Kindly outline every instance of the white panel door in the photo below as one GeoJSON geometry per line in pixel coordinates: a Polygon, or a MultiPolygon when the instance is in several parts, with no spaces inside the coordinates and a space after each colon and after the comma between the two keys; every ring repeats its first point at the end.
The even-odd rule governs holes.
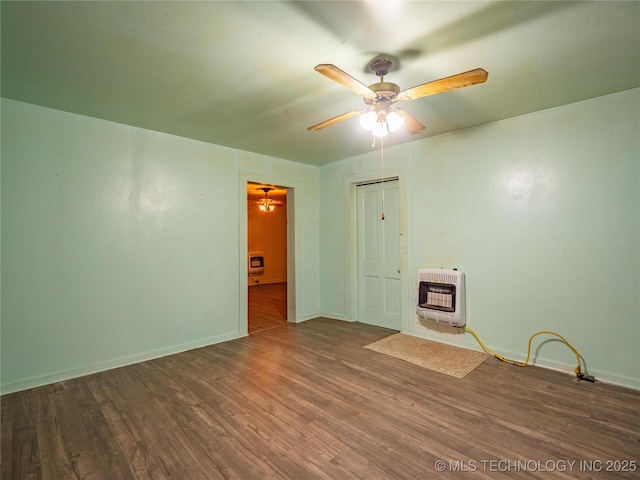
{"type": "Polygon", "coordinates": [[[399,203],[399,181],[393,180],[379,183],[357,186],[358,254],[358,321],[396,330],[401,330],[400,305],[401,301],[400,284],[399,203]],[[381,219],[383,206],[384,197],[384,220],[381,219]]]}

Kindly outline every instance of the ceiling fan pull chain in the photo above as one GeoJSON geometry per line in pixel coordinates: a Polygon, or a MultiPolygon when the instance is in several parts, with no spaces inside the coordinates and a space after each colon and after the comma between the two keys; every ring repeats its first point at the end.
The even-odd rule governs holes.
{"type": "Polygon", "coordinates": [[[382,195],[382,201],[381,210],[382,208],[381,218],[384,222],[385,217],[384,210],[384,199],[385,195],[384,184],[384,137],[380,137],[381,155],[381,173],[382,195]]]}

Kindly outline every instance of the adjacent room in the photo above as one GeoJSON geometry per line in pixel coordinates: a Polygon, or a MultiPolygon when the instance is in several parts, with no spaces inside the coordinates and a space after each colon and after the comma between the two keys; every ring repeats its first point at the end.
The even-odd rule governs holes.
{"type": "Polygon", "coordinates": [[[1,270],[0,379],[2,479],[242,479],[637,478],[640,459],[640,2],[634,1],[215,1],[209,2],[1,1],[1,270]]]}
{"type": "Polygon", "coordinates": [[[287,190],[276,186],[247,182],[247,245],[248,309],[247,314],[248,334],[285,324],[288,318],[287,303],[287,270],[288,266],[287,249],[288,228],[286,202],[287,190]]]}

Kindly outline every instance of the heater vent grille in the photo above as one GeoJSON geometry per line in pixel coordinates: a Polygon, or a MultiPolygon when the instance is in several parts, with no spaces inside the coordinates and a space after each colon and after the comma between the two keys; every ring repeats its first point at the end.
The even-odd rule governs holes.
{"type": "Polygon", "coordinates": [[[419,269],[418,274],[418,281],[416,285],[416,311],[418,318],[452,326],[460,327],[465,325],[465,308],[464,275],[461,271],[454,270],[432,269],[419,269]]]}
{"type": "Polygon", "coordinates": [[[424,274],[419,277],[423,280],[434,283],[438,283],[455,284],[458,282],[459,276],[455,274],[442,273],[438,272],[429,272],[424,274]]]}

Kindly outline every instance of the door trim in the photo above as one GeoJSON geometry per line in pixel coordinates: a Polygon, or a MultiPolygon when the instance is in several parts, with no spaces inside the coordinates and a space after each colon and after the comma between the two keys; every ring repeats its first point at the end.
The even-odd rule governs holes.
{"type": "MultiPolygon", "coordinates": [[[[357,247],[357,187],[363,184],[381,182],[380,171],[373,171],[363,173],[344,176],[345,214],[345,237],[346,241],[345,258],[345,312],[351,321],[358,321],[357,247]]],[[[392,169],[385,169],[384,180],[398,180],[399,186],[399,218],[400,246],[400,267],[401,297],[400,302],[402,331],[407,331],[410,327],[410,308],[407,308],[408,302],[412,302],[409,284],[411,277],[408,273],[408,254],[407,247],[408,243],[407,218],[406,169],[392,169]]]]}

